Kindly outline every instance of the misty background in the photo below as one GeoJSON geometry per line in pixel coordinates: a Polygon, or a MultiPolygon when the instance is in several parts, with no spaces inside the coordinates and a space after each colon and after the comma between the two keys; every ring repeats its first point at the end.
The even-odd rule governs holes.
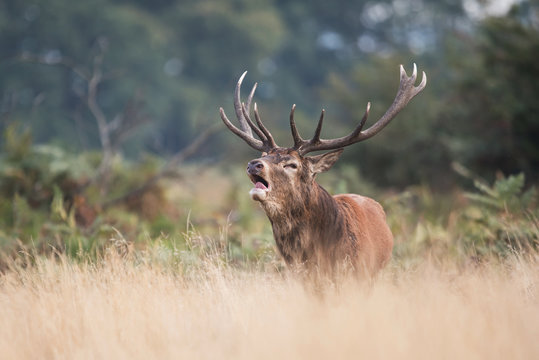
{"type": "MultiPolygon", "coordinates": [[[[95,112],[88,107],[89,83],[97,70],[102,75],[95,90],[95,100],[106,122],[111,124],[110,137],[116,152],[135,160],[148,153],[166,157],[187,146],[196,135],[220,120],[217,109],[222,106],[233,119],[232,92],[241,72],[248,71],[243,90],[245,96],[254,82],[260,83],[255,97],[263,120],[275,135],[280,146],[292,145],[287,116],[293,103],[297,104],[296,120],[304,137],[311,136],[322,107],[327,113],[323,137],[336,137],[349,133],[360,120],[367,102],[372,101],[371,124],[389,107],[395,95],[399,79],[398,65],[402,63],[410,75],[413,63],[428,74],[428,87],[377,137],[347,149],[343,161],[355,165],[364,176],[382,186],[400,187],[426,181],[442,188],[453,184],[457,177],[450,164],[457,162],[488,178],[500,171],[506,174],[523,172],[534,182],[539,168],[539,64],[539,22],[537,1],[480,0],[309,1],[249,0],[223,1],[179,1],[169,0],[147,1],[99,0],[86,3],[66,0],[24,1],[6,0],[0,6],[0,131],[15,123],[30,130],[34,143],[50,143],[74,153],[102,148],[95,112]]],[[[222,131],[198,151],[193,160],[235,161],[252,157],[254,152],[222,126],[222,131]]]]}

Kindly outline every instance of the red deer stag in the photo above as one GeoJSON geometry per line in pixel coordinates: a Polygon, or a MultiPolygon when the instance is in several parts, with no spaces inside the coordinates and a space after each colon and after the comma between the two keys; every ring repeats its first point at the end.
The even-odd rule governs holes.
{"type": "Polygon", "coordinates": [[[219,112],[225,125],[251,147],[262,152],[261,157],[248,162],[247,173],[255,187],[249,192],[252,199],[259,202],[269,218],[278,250],[289,267],[303,266],[308,272],[313,270],[329,274],[340,264],[349,264],[359,272],[373,275],[390,260],[394,240],[386,221],[385,213],[380,204],[370,198],[354,194],[344,194],[332,196],[315,181],[316,174],[329,170],[342,153],[344,147],[367,139],[377,134],[406,106],[411,99],[424,89],[427,79],[424,71],[421,83],[415,87],[417,71],[414,63],[413,75],[409,78],[401,64],[400,69],[400,83],[395,100],[383,116],[371,126],[363,131],[371,106],[369,102],[362,120],[350,135],[334,139],[320,139],[324,113],[323,109],[312,140],[304,140],[299,134],[294,121],[295,104],[290,112],[290,124],[294,145],[288,148],[278,147],[271,134],[261,121],[256,103],[254,105],[255,126],[250,116],[250,106],[256,87],[256,83],[244,104],[240,99],[240,87],[246,72],[239,78],[234,95],[234,106],[240,129],[231,123],[221,107],[219,112]],[[306,156],[307,153],[322,150],[334,150],[320,155],[306,156]],[[259,139],[253,136],[254,131],[259,139]]]}

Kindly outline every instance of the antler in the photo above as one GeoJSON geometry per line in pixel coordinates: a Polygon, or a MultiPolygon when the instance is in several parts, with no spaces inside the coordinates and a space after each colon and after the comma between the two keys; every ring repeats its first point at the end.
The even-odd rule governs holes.
{"type": "Polygon", "coordinates": [[[400,65],[400,85],[393,103],[382,117],[366,130],[362,131],[369,114],[370,108],[370,101],[367,105],[365,113],[361,121],[351,134],[340,138],[327,140],[320,139],[320,135],[325,111],[323,109],[320,117],[315,133],[312,139],[307,141],[302,139],[297,131],[293,117],[294,116],[295,104],[292,108],[290,115],[290,125],[294,142],[294,148],[302,155],[313,151],[322,150],[328,150],[340,148],[365,140],[375,135],[379,132],[407,105],[410,100],[425,88],[428,79],[423,71],[422,81],[418,86],[414,86],[417,76],[417,68],[414,62],[412,77],[408,77],[402,65],[400,65]]]}
{"type": "Polygon", "coordinates": [[[246,104],[241,102],[240,92],[241,84],[247,72],[246,70],[239,79],[234,92],[234,106],[237,118],[242,129],[239,129],[230,122],[222,108],[220,108],[220,112],[221,118],[226,126],[235,134],[245,141],[248,145],[257,150],[265,152],[277,147],[277,146],[271,134],[263,124],[261,121],[258,111],[256,103],[254,105],[254,109],[255,119],[258,125],[258,127],[253,123],[249,115],[250,111],[250,106],[258,83],[255,83],[248,97],[246,104]],[[256,133],[260,140],[253,137],[252,130],[256,133]]]}

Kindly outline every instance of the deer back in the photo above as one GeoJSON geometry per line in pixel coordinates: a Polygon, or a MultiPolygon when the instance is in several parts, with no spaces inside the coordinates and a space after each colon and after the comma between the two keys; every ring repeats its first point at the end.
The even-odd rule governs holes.
{"type": "Polygon", "coordinates": [[[389,227],[386,221],[386,215],[381,205],[373,199],[367,197],[354,194],[342,194],[333,196],[338,205],[345,210],[347,221],[350,225],[350,229],[352,233],[348,235],[355,243],[355,257],[353,258],[354,266],[372,274],[385,266],[391,257],[393,245],[393,236],[389,227]]]}

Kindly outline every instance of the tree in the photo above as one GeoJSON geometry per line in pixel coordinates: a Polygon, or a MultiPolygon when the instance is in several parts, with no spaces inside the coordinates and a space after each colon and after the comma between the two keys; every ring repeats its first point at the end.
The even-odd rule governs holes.
{"type": "Polygon", "coordinates": [[[539,92],[539,65],[537,61],[539,54],[539,27],[537,22],[529,21],[537,11],[535,7],[515,7],[511,13],[504,17],[488,18],[480,25],[478,38],[469,39],[466,43],[466,57],[458,56],[455,66],[456,81],[444,122],[451,135],[448,145],[453,157],[483,174],[492,176],[495,171],[512,174],[524,171],[530,180],[536,181],[539,171],[539,104],[536,99],[539,92]]]}

